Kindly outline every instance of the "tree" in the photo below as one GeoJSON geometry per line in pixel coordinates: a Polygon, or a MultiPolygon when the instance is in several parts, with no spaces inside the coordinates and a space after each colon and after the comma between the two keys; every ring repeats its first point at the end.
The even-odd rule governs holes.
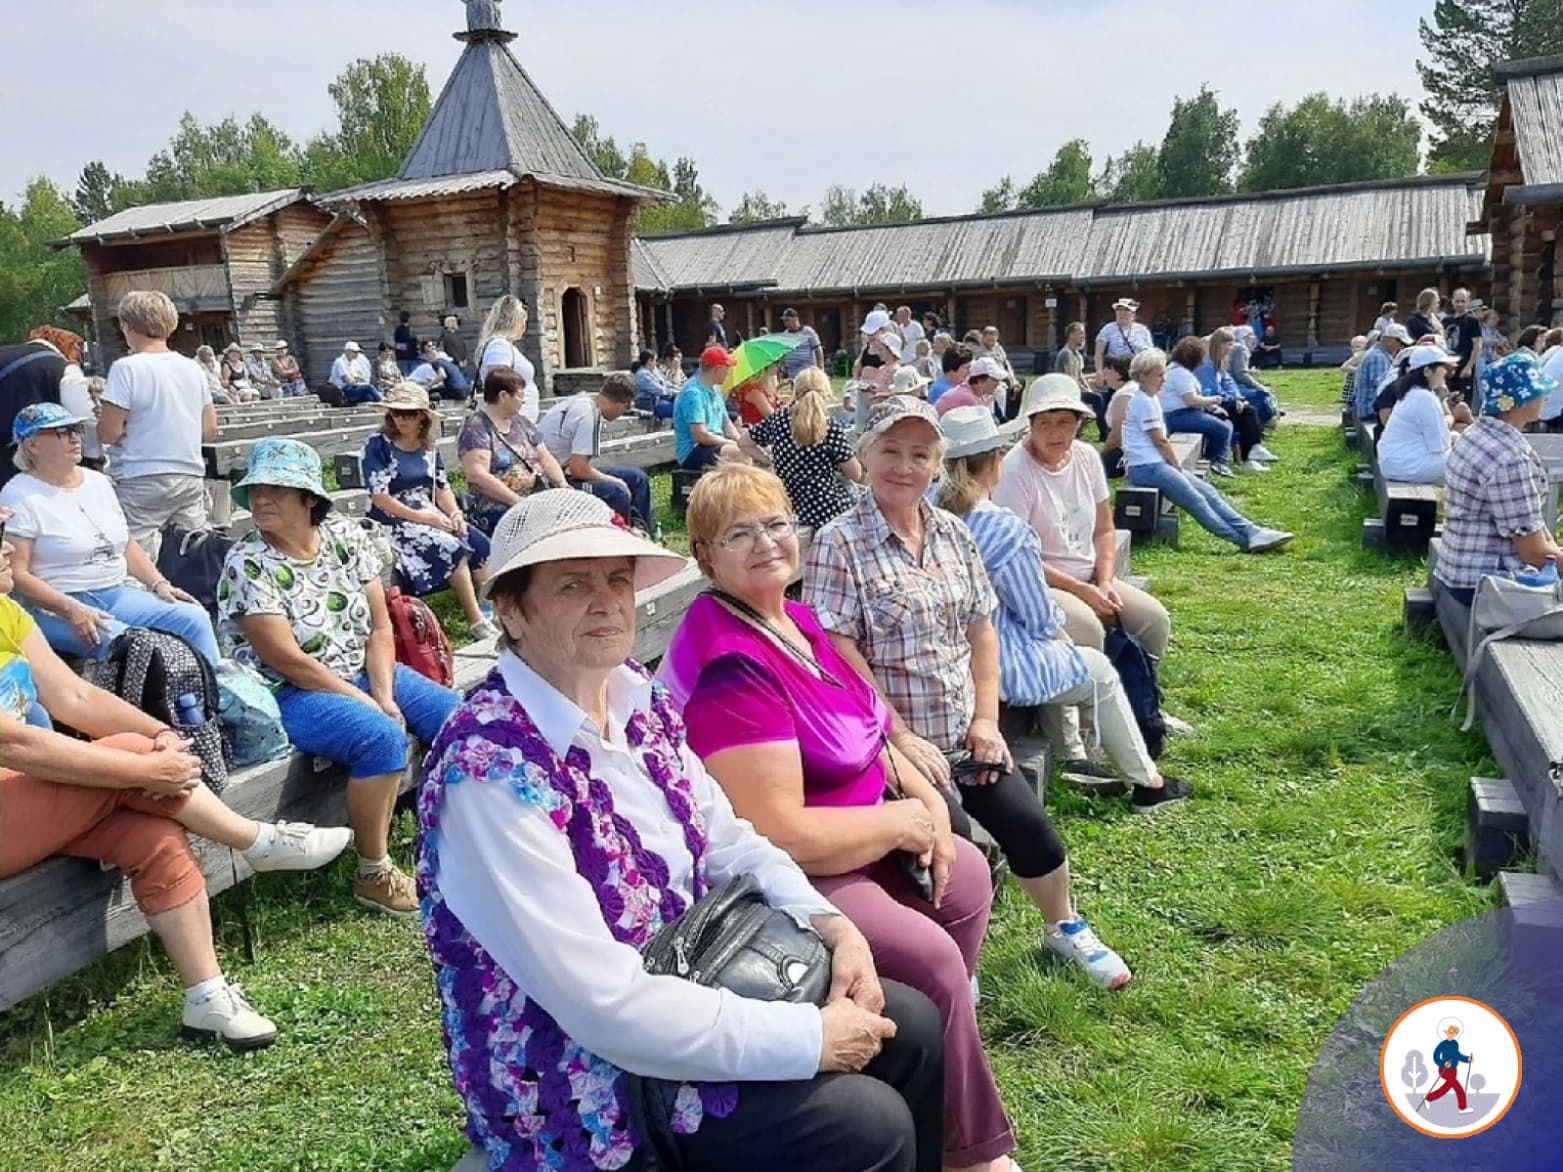
{"type": "Polygon", "coordinates": [[[397,54],[383,54],[374,58],[355,61],[327,87],[339,117],[337,129],[314,138],[305,149],[303,170],[309,185],[324,192],[395,177],[431,115],[432,101],[424,66],[397,54]]]}
{"type": "Polygon", "coordinates": [[[601,136],[599,124],[593,116],[583,114],[578,115],[571,129],[572,135],[604,176],[613,179],[627,179],[629,162],[611,136],[605,138],[601,136]]]}
{"type": "Polygon", "coordinates": [[[1416,64],[1426,95],[1419,109],[1436,130],[1428,160],[1429,170],[1437,172],[1481,170],[1488,166],[1502,88],[1493,76],[1494,66],[1511,59],[1563,53],[1563,0],[1435,0],[1431,21],[1419,20],[1419,36],[1426,56],[1416,64]]]}
{"type": "Polygon", "coordinates": [[[1018,206],[1025,208],[1043,208],[1080,204],[1090,199],[1092,194],[1092,158],[1088,142],[1082,139],[1074,139],[1059,148],[1049,168],[1035,176],[1027,186],[1018,193],[1018,206]]]}
{"type": "Polygon", "coordinates": [[[56,252],[48,244],[70,234],[80,225],[65,194],[47,179],[37,178],[28,185],[20,209],[13,209],[0,202],[0,344],[19,342],[37,325],[62,321],[60,310],[86,290],[84,268],[79,251],[72,248],[56,252]]]}
{"type": "Polygon", "coordinates": [[[1007,175],[996,185],[983,192],[977,214],[995,214],[1010,211],[1016,206],[1017,195],[1013,178],[1007,175]]]}
{"type": "Polygon", "coordinates": [[[1322,91],[1305,97],[1290,109],[1277,102],[1261,118],[1255,136],[1249,140],[1240,186],[1249,192],[1412,176],[1419,172],[1421,128],[1406,99],[1376,95],[1332,102],[1322,91]]]}
{"type": "Polygon", "coordinates": [[[94,160],[82,169],[71,204],[77,218],[83,225],[96,222],[125,209],[148,201],[145,181],[126,179],[123,175],[109,172],[102,160],[94,160]]]}
{"type": "Polygon", "coordinates": [[[1203,84],[1198,95],[1191,99],[1175,98],[1168,129],[1156,156],[1162,196],[1166,198],[1198,197],[1224,194],[1232,191],[1232,176],[1239,159],[1238,129],[1239,119],[1235,108],[1221,109],[1216,93],[1203,84]]]}
{"type": "Polygon", "coordinates": [[[1109,202],[1122,203],[1154,201],[1162,197],[1162,187],[1157,148],[1143,142],[1138,142],[1119,156],[1108,160],[1095,182],[1096,194],[1109,202]]]}
{"type": "Polygon", "coordinates": [[[643,207],[637,220],[636,229],[642,232],[688,231],[709,227],[716,223],[720,209],[716,201],[700,184],[697,165],[692,159],[681,157],[675,161],[672,176],[673,202],[660,205],[647,205],[643,207]]]}
{"type": "Polygon", "coordinates": [[[860,194],[856,190],[839,185],[833,185],[827,189],[820,213],[821,221],[828,226],[865,226],[911,222],[923,218],[922,205],[904,184],[894,188],[882,183],[876,183],[860,194]]]}
{"type": "Polygon", "coordinates": [[[729,218],[729,224],[754,224],[784,218],[789,214],[785,202],[771,200],[762,189],[743,194],[738,206],[734,209],[729,218]]]}
{"type": "Polygon", "coordinates": [[[295,186],[302,182],[301,156],[289,137],[259,113],[252,114],[248,122],[242,125],[232,116],[206,126],[188,111],[180,119],[178,129],[168,146],[149,160],[143,194],[149,201],[158,202],[239,194],[295,186]]]}

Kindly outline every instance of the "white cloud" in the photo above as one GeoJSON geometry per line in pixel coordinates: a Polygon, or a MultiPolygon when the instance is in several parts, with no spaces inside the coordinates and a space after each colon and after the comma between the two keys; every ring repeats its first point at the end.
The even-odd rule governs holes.
{"type": "MultiPolygon", "coordinates": [[[[564,119],[589,111],[622,145],[640,139],[658,156],[695,158],[706,186],[728,210],[746,189],[761,188],[794,207],[818,204],[828,184],[908,183],[931,215],[965,213],[1000,174],[1030,177],[1068,138],[1088,138],[1098,163],[1139,140],[1159,141],[1175,96],[1193,94],[1206,81],[1241,112],[1246,135],[1268,105],[1319,90],[1345,97],[1378,90],[1418,99],[1416,20],[1431,8],[1424,0],[1319,0],[1293,6],[1187,0],[1176,5],[1110,0],[904,0],[895,10],[814,0],[677,0],[655,5],[624,0],[506,1],[505,23],[519,34],[512,48],[564,119]]],[[[0,78],[0,193],[16,193],[37,173],[72,187],[83,163],[100,156],[115,170],[138,175],[187,108],[206,121],[259,109],[301,140],[335,122],[326,86],[352,59],[395,51],[425,62],[436,93],[462,49],[449,35],[465,22],[460,0],[4,0],[12,56],[0,78]]]]}

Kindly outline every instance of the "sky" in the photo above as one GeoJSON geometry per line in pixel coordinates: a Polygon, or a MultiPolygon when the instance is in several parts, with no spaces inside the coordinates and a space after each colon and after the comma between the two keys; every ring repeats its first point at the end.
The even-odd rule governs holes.
{"type": "MultiPolygon", "coordinates": [[[[1335,97],[1389,91],[1419,101],[1417,19],[1430,13],[1433,0],[1310,0],[1300,5],[1112,0],[901,0],[894,5],[797,0],[504,0],[504,24],[519,35],[510,47],[566,122],[588,112],[623,146],[641,140],[657,158],[693,157],[725,217],[745,191],[759,188],[794,211],[820,203],[829,184],[907,183],[930,215],[970,213],[984,190],[1008,172],[1023,181],[1047,165],[1059,145],[1078,136],[1090,141],[1097,166],[1139,140],[1160,141],[1175,95],[1194,95],[1206,81],[1241,115],[1245,137],[1268,106],[1322,89],[1335,97]]],[[[260,110],[299,141],[336,124],[327,86],[353,60],[392,51],[425,63],[436,96],[463,48],[450,34],[466,24],[462,0],[2,0],[8,54],[0,79],[0,200],[12,201],[40,173],[71,190],[84,163],[101,157],[112,170],[138,176],[188,109],[204,122],[260,110]]]]}

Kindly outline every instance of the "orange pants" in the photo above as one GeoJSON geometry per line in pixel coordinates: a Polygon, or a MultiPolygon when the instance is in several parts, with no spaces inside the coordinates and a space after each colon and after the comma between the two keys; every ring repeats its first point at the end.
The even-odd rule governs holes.
{"type": "MultiPolygon", "coordinates": [[[[10,877],[56,854],[110,863],[128,875],[140,911],[149,917],[178,908],[204,892],[204,878],[181,825],[171,817],[185,805],[186,798],[153,799],[136,790],[96,788],[50,782],[14,773],[0,773],[0,878],[10,877]]],[[[154,742],[137,734],[116,734],[97,743],[138,753],[150,752],[154,742]]]]}

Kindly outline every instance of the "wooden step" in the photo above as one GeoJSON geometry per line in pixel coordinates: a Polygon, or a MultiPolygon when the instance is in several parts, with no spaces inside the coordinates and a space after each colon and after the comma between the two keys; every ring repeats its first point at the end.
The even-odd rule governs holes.
{"type": "Polygon", "coordinates": [[[1412,587],[1405,590],[1403,601],[1403,623],[1409,629],[1418,629],[1426,627],[1437,621],[1437,617],[1435,596],[1431,589],[1424,587],[1412,587]]]}
{"type": "Polygon", "coordinates": [[[1522,800],[1511,783],[1505,780],[1473,778],[1470,783],[1464,838],[1464,861],[1482,881],[1489,882],[1523,855],[1528,847],[1528,821],[1522,800]]]}
{"type": "Polygon", "coordinates": [[[1551,878],[1540,874],[1504,870],[1498,873],[1497,880],[1505,905],[1516,909],[1538,904],[1553,903],[1563,899],[1563,892],[1551,878]]]}

